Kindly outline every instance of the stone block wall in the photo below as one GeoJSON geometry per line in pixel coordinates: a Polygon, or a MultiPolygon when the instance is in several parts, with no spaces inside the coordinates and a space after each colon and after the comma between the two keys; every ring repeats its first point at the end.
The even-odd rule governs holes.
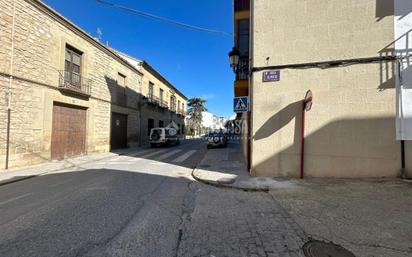
{"type": "Polygon", "coordinates": [[[138,106],[142,74],[136,69],[116,55],[113,51],[97,42],[73,24],[63,18],[57,13],[39,1],[33,0],[0,0],[0,46],[0,103],[2,107],[0,113],[0,147],[0,167],[4,168],[6,110],[7,102],[5,96],[9,82],[11,62],[13,57],[12,73],[14,78],[12,84],[10,166],[15,167],[33,164],[50,159],[50,149],[52,130],[52,118],[53,102],[60,102],[80,106],[87,108],[87,152],[99,152],[110,151],[110,132],[111,112],[115,111],[128,115],[129,119],[128,137],[130,145],[137,143],[139,139],[139,111],[138,106]],[[82,52],[82,76],[92,81],[91,98],[85,98],[64,94],[58,90],[60,71],[64,69],[65,45],[69,45],[82,52]],[[14,52],[12,57],[12,26],[13,2],[15,3],[14,52]],[[117,83],[118,72],[126,76],[126,88],[122,89],[117,83]],[[127,102],[119,102],[116,98],[119,91],[126,92],[127,102]]]}

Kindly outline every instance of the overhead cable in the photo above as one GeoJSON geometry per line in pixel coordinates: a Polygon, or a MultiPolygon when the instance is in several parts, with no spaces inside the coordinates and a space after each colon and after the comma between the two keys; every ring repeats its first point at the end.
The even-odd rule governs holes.
{"type": "Polygon", "coordinates": [[[135,9],[123,6],[110,2],[103,0],[96,0],[98,3],[126,12],[143,17],[155,20],[172,25],[191,30],[196,31],[214,34],[217,34],[231,37],[232,35],[231,33],[223,31],[211,29],[201,27],[192,25],[174,20],[167,18],[155,15],[135,9]]]}

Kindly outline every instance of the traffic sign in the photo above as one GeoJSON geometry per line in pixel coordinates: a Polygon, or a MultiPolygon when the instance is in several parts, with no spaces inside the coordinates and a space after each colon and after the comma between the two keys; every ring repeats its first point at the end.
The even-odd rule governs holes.
{"type": "Polygon", "coordinates": [[[234,106],[233,104],[234,112],[237,113],[243,113],[248,112],[249,108],[249,104],[248,97],[246,96],[244,97],[235,97],[234,100],[234,106]]]}

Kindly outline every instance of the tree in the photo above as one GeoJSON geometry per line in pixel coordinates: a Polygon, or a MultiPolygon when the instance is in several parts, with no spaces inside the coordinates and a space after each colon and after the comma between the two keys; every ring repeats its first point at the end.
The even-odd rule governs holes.
{"type": "Polygon", "coordinates": [[[202,112],[204,112],[208,110],[205,106],[206,100],[201,98],[192,98],[188,100],[188,106],[189,108],[187,112],[188,118],[188,125],[192,127],[195,131],[195,135],[197,134],[196,132],[199,132],[201,128],[203,117],[202,112]]]}

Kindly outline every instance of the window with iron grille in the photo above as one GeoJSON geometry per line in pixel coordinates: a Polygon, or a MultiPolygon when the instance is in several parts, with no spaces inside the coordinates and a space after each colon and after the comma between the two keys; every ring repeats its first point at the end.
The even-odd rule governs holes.
{"type": "Polygon", "coordinates": [[[176,111],[176,101],[175,96],[171,96],[170,99],[170,107],[172,111],[176,111]]]}
{"type": "Polygon", "coordinates": [[[153,98],[154,86],[155,85],[151,82],[149,82],[148,95],[149,98],[153,98]]]}
{"type": "Polygon", "coordinates": [[[159,95],[160,103],[163,104],[163,102],[164,98],[163,100],[164,90],[162,89],[159,90],[159,95]]]}
{"type": "Polygon", "coordinates": [[[237,31],[238,35],[237,39],[238,49],[240,53],[240,57],[245,57],[249,56],[249,36],[250,32],[249,27],[249,19],[238,20],[238,27],[237,31]]]}
{"type": "Polygon", "coordinates": [[[65,70],[64,75],[65,81],[69,82],[72,85],[80,88],[81,86],[81,72],[82,52],[74,48],[69,45],[66,45],[65,58],[65,70]]]}

